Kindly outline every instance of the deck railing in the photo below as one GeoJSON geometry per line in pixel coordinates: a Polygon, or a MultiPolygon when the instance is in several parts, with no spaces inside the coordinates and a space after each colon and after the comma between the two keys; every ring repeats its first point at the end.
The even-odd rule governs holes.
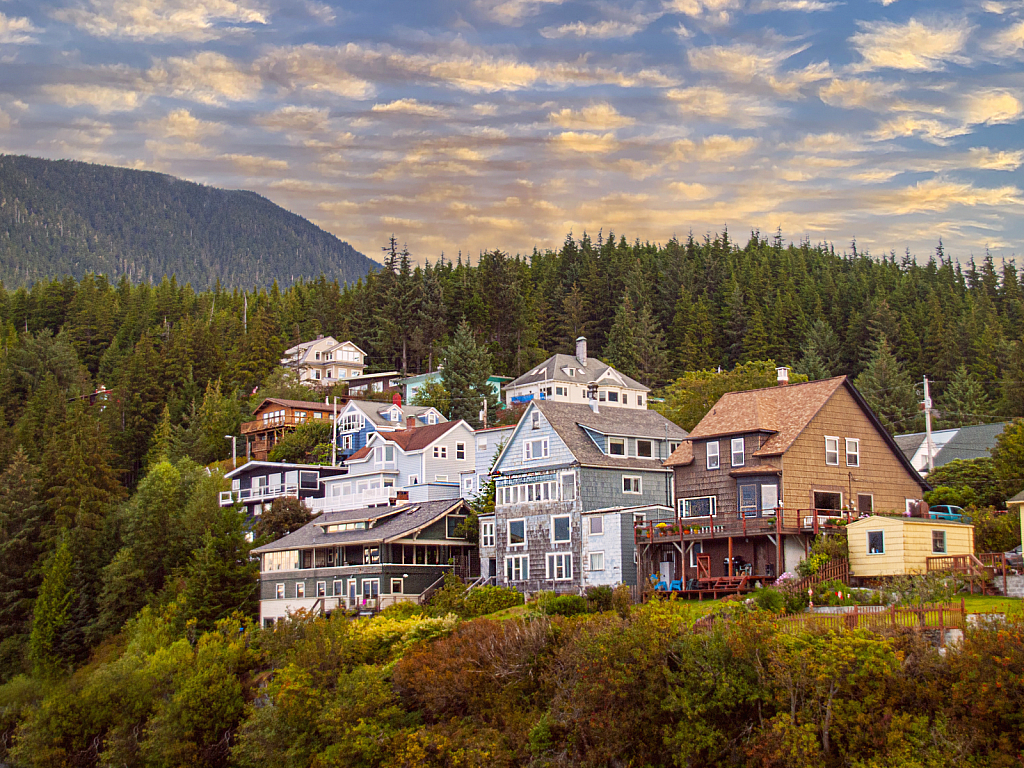
{"type": "Polygon", "coordinates": [[[712,517],[679,518],[671,521],[646,521],[635,524],[635,537],[638,542],[677,541],[712,539],[775,533],[817,533],[837,530],[855,518],[855,514],[847,511],[816,509],[796,509],[778,508],[770,512],[762,512],[760,517],[748,516],[742,513],[725,513],[712,517]]]}
{"type": "Polygon", "coordinates": [[[222,507],[230,506],[237,502],[257,501],[282,497],[298,497],[298,485],[293,483],[262,486],[246,489],[242,489],[220,492],[219,500],[222,507]]]}
{"type": "Polygon", "coordinates": [[[396,489],[390,486],[365,490],[357,493],[343,496],[334,496],[308,500],[314,514],[364,508],[371,506],[381,506],[389,503],[391,498],[396,497],[396,489]]]}

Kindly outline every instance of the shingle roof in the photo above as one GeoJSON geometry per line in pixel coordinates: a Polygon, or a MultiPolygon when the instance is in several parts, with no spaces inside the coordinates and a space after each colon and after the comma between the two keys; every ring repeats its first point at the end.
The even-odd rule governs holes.
{"type": "MultiPolygon", "coordinates": [[[[357,408],[369,419],[375,424],[381,426],[394,426],[395,422],[383,418],[380,412],[385,411],[397,406],[391,403],[371,401],[352,400],[351,404],[357,408]]],[[[404,420],[413,415],[417,417],[430,410],[432,406],[417,406],[405,405],[400,406],[404,420]]],[[[443,415],[439,417],[442,422],[447,421],[443,415]]]]}
{"type": "MultiPolygon", "coordinates": [[[[555,354],[527,373],[510,382],[506,387],[514,387],[550,380],[587,384],[591,382],[597,382],[611,367],[595,358],[588,358],[586,365],[581,365],[579,359],[574,356],[562,354],[555,354]],[[584,375],[569,376],[564,371],[565,367],[583,371],[584,375]]],[[[650,391],[648,387],[618,371],[610,369],[621,378],[627,388],[645,391],[650,391]]]]}
{"type": "Polygon", "coordinates": [[[997,436],[1002,433],[1008,423],[1002,423],[977,425],[960,428],[954,436],[938,451],[933,460],[934,466],[938,467],[957,459],[964,460],[991,457],[991,450],[995,447],[997,436]]]}
{"type": "Polygon", "coordinates": [[[429,425],[380,434],[384,439],[395,443],[406,452],[418,450],[425,448],[460,423],[461,421],[454,421],[444,422],[434,425],[429,425]]]}
{"type": "Polygon", "coordinates": [[[588,404],[568,403],[545,400],[532,401],[576,458],[583,465],[641,469],[663,469],[662,461],[658,459],[610,456],[603,453],[581,427],[586,427],[605,435],[628,436],[656,439],[684,439],[688,433],[655,411],[600,405],[599,413],[595,413],[588,404]]]}
{"type": "Polygon", "coordinates": [[[693,459],[692,440],[758,432],[770,433],[770,437],[754,455],[759,456],[779,455],[785,452],[827,401],[847,381],[844,376],[819,381],[724,394],[691,432],[687,441],[665,462],[666,466],[688,465],[693,459]]]}
{"type": "MultiPolygon", "coordinates": [[[[334,410],[334,405],[326,403],[306,401],[299,401],[277,398],[265,398],[254,410],[255,413],[261,410],[267,402],[295,409],[314,410],[330,412],[334,410]]],[[[338,406],[340,412],[342,405],[340,402],[338,406]]]]}
{"type": "Polygon", "coordinates": [[[468,505],[461,499],[442,500],[413,503],[401,503],[394,506],[376,507],[325,514],[298,530],[273,542],[251,550],[256,554],[324,546],[356,545],[397,539],[434,522],[450,512],[468,510],[468,505]],[[325,533],[325,526],[336,522],[375,520],[373,527],[366,529],[329,533],[325,533]]]}
{"type": "Polygon", "coordinates": [[[370,455],[372,451],[372,446],[365,446],[355,452],[349,456],[347,460],[349,461],[362,459],[370,455]]]}

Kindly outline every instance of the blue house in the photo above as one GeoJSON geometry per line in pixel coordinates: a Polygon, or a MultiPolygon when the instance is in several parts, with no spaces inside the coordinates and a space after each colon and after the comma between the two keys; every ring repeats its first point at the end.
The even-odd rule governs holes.
{"type": "MultiPolygon", "coordinates": [[[[410,402],[417,392],[427,381],[434,380],[440,382],[442,373],[438,370],[436,371],[405,378],[395,382],[395,386],[399,386],[403,388],[403,394],[404,402],[410,402]]],[[[502,386],[513,379],[506,377],[493,375],[488,377],[487,381],[494,393],[500,397],[502,386]]]]}
{"type": "Polygon", "coordinates": [[[494,466],[496,497],[494,516],[480,518],[481,572],[494,577],[497,583],[530,592],[545,590],[574,593],[590,585],[637,584],[633,527],[636,519],[671,519],[673,515],[672,471],[662,464],[688,434],[656,412],[634,408],[609,407],[594,400],[587,404],[531,400],[494,466]]]}
{"type": "Polygon", "coordinates": [[[379,402],[363,400],[351,400],[338,415],[337,432],[339,461],[346,459],[366,446],[370,435],[376,432],[392,432],[397,430],[441,423],[448,420],[435,408],[422,406],[403,406],[393,403],[379,402]]]}

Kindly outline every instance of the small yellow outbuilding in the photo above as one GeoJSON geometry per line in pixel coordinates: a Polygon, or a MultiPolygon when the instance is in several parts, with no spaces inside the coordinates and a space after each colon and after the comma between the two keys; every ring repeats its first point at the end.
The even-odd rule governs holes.
{"type": "Polygon", "coordinates": [[[974,554],[974,526],[969,524],[946,521],[904,517],[892,517],[877,515],[858,519],[847,526],[849,550],[850,575],[860,578],[866,578],[926,573],[928,557],[974,554]]]}

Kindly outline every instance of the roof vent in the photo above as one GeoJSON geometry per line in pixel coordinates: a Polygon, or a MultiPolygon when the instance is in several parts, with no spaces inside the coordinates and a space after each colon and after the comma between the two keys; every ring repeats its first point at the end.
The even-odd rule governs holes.
{"type": "Polygon", "coordinates": [[[576,357],[582,366],[586,366],[587,362],[587,341],[585,337],[581,336],[576,339],[576,357]]]}
{"type": "Polygon", "coordinates": [[[789,371],[788,367],[777,367],[777,380],[778,386],[786,386],[789,381],[789,371]]]}

